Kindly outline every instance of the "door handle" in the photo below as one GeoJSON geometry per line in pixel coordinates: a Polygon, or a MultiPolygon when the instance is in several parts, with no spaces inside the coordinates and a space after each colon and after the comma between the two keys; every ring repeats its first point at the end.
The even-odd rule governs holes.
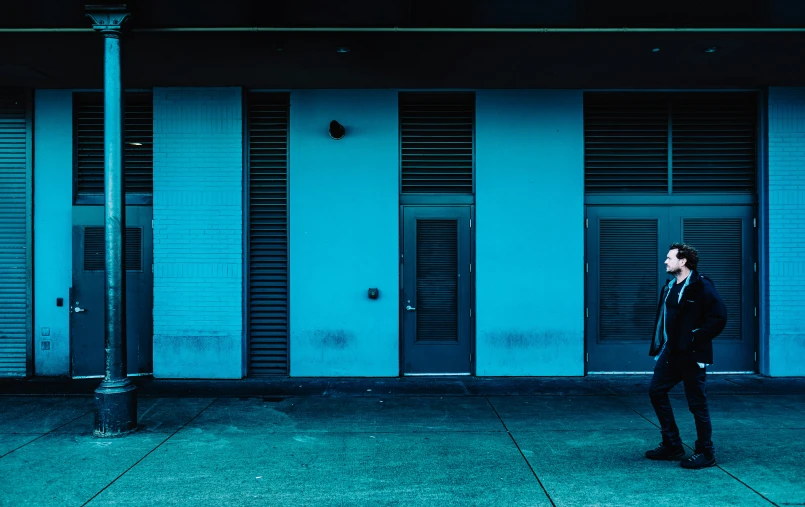
{"type": "Polygon", "coordinates": [[[75,314],[76,313],[85,312],[86,310],[87,309],[83,309],[76,306],[74,309],[75,314]]]}
{"type": "Polygon", "coordinates": [[[415,311],[416,309],[416,308],[409,305],[408,305],[404,308],[408,311],[415,311]]]}

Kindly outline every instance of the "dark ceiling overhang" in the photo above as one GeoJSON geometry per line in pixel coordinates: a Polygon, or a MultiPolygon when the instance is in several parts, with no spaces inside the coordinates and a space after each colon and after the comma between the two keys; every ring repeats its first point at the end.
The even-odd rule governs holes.
{"type": "Polygon", "coordinates": [[[800,0],[676,0],[672,2],[650,2],[643,0],[313,0],[181,0],[131,0],[125,2],[66,0],[15,0],[4,2],[1,27],[83,28],[90,27],[84,13],[85,4],[126,4],[131,14],[131,24],[141,28],[176,27],[352,27],[356,28],[383,27],[420,28],[424,27],[511,28],[545,27],[552,28],[619,28],[624,27],[663,28],[744,28],[805,27],[805,3],[800,0]]]}
{"type": "MultiPolygon", "coordinates": [[[[805,84],[802,62],[805,55],[805,3],[801,0],[757,0],[656,2],[583,0],[462,0],[344,0],[336,3],[319,0],[244,0],[216,1],[138,0],[127,3],[132,14],[123,39],[124,77],[127,87],[178,86],[241,86],[261,88],[743,88],[805,84]]],[[[0,86],[28,86],[46,88],[98,88],[102,87],[102,37],[91,30],[91,21],[84,16],[84,3],[71,0],[19,0],[0,21],[0,44],[14,50],[0,53],[0,86]]]]}

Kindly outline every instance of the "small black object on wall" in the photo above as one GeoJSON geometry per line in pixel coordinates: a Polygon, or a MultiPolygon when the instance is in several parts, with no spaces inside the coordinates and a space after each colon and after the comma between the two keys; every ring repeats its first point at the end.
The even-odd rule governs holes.
{"type": "Polygon", "coordinates": [[[379,290],[376,288],[370,288],[368,291],[368,297],[371,299],[378,299],[379,295],[379,290]]]}
{"type": "Polygon", "coordinates": [[[335,120],[330,122],[329,129],[329,134],[333,139],[338,140],[344,137],[345,133],[345,127],[335,120]]]}

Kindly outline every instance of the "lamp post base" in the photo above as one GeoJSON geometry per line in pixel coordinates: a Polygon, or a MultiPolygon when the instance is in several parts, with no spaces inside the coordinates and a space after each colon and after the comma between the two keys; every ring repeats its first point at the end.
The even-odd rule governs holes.
{"type": "Polygon", "coordinates": [[[122,381],[103,383],[95,391],[95,421],[94,436],[99,437],[113,437],[122,436],[136,430],[137,426],[137,404],[136,387],[127,379],[122,381]]]}

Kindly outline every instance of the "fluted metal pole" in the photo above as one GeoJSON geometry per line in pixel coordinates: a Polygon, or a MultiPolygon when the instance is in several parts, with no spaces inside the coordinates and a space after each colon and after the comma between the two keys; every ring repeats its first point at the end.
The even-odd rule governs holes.
{"type": "Polygon", "coordinates": [[[126,345],[126,296],[124,259],[125,245],[125,200],[123,184],[123,124],[120,33],[122,23],[127,16],[123,5],[88,14],[96,21],[95,28],[104,35],[104,185],[105,193],[105,342],[105,377],[95,392],[96,409],[94,434],[99,437],[120,436],[137,428],[136,389],[127,376],[126,345]]]}

